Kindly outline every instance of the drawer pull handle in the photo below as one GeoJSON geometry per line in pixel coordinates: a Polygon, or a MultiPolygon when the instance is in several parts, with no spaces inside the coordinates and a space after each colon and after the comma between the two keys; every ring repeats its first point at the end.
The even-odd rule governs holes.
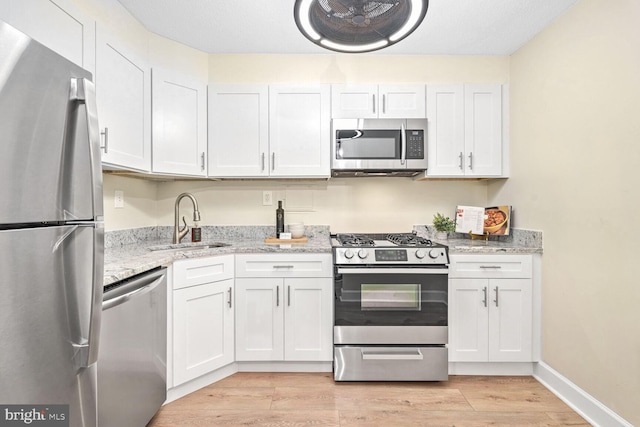
{"type": "Polygon", "coordinates": [[[294,265],[274,265],[273,268],[276,269],[290,269],[294,268],[294,265]]]}
{"type": "Polygon", "coordinates": [[[388,352],[386,353],[381,351],[375,352],[361,350],[363,360],[423,360],[423,356],[419,349],[412,351],[409,350],[405,352],[388,352]]]}
{"type": "Polygon", "coordinates": [[[484,269],[500,269],[503,267],[499,265],[480,265],[479,268],[484,269]]]}

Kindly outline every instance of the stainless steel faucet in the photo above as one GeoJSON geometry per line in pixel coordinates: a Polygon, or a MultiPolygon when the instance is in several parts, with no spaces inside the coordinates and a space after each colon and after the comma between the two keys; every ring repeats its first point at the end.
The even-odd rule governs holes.
{"type": "Polygon", "coordinates": [[[175,218],[174,229],[173,243],[176,244],[180,243],[180,240],[188,233],[189,229],[183,215],[182,219],[184,224],[184,228],[180,228],[179,217],[179,205],[181,200],[185,197],[190,198],[193,204],[194,209],[193,218],[194,221],[200,221],[200,214],[197,201],[193,195],[189,193],[181,193],[177,198],[175,202],[175,210],[174,214],[175,218]]]}

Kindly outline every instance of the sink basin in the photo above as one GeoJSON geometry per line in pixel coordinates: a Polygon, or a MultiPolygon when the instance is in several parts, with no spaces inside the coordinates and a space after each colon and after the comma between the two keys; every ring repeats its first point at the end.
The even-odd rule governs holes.
{"type": "Polygon", "coordinates": [[[171,244],[154,246],[149,248],[150,251],[179,251],[200,250],[214,248],[226,247],[230,246],[230,244],[218,242],[214,242],[212,243],[191,243],[171,244]]]}

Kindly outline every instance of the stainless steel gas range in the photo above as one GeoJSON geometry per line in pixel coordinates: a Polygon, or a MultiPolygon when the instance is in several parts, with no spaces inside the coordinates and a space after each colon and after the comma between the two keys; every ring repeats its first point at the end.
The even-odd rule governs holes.
{"type": "Polygon", "coordinates": [[[342,234],[332,235],[334,262],[334,380],[339,381],[440,381],[448,379],[448,357],[446,348],[448,333],[448,248],[411,233],[398,234],[342,234]]]}

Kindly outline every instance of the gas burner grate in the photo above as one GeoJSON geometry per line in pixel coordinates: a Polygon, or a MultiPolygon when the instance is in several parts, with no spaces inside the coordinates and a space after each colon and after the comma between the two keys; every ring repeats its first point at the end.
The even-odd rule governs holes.
{"type": "Polygon", "coordinates": [[[374,240],[365,235],[347,234],[338,234],[336,237],[341,244],[345,246],[373,247],[375,245],[374,240]]]}
{"type": "Polygon", "coordinates": [[[399,246],[432,246],[433,244],[431,240],[412,234],[405,233],[403,234],[390,234],[386,236],[387,240],[399,246]]]}

